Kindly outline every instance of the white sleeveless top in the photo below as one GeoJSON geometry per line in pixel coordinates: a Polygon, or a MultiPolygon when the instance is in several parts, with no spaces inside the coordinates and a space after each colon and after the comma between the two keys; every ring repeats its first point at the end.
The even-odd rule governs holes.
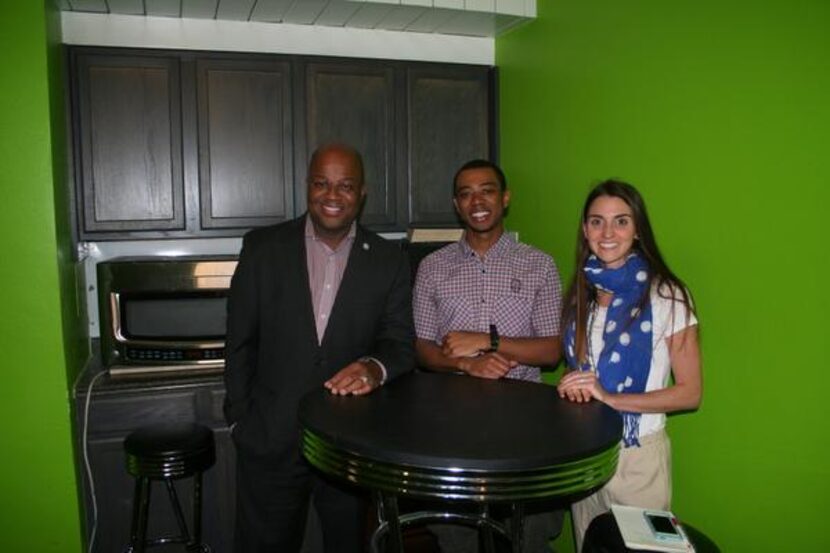
{"type": "MultiPolygon", "coordinates": [[[[694,313],[690,312],[682,302],[679,293],[674,295],[679,301],[674,301],[658,294],[656,287],[652,287],[650,297],[652,308],[653,348],[651,365],[645,391],[659,390],[668,386],[671,369],[667,338],[689,327],[698,324],[694,313]]],[[[604,346],[603,335],[607,313],[607,307],[599,307],[589,330],[591,350],[598,359],[604,346]]],[[[665,413],[643,413],[639,427],[639,438],[664,429],[666,417],[665,413]]]]}

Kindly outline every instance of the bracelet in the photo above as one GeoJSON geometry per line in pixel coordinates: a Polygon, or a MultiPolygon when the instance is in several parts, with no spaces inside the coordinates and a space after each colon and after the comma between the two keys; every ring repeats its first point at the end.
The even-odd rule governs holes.
{"type": "Polygon", "coordinates": [[[377,359],[373,357],[369,356],[364,356],[360,358],[359,357],[358,361],[365,364],[373,363],[377,365],[381,371],[381,378],[378,385],[384,385],[387,379],[387,374],[386,367],[377,359]]]}

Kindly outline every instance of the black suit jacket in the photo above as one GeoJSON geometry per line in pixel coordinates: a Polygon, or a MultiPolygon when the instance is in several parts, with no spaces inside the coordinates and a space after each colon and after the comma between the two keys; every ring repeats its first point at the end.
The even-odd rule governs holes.
{"type": "Polygon", "coordinates": [[[299,440],[297,411],[300,398],[309,391],[318,388],[339,370],[363,356],[372,356],[384,363],[390,379],[414,368],[415,362],[409,265],[406,257],[397,244],[385,240],[359,226],[321,345],[317,340],[308,275],[304,236],[305,216],[286,223],[251,231],[245,236],[239,262],[232,281],[228,306],[225,382],[226,386],[225,415],[228,423],[236,423],[233,434],[237,446],[242,453],[258,457],[283,458],[297,455],[299,440]]]}

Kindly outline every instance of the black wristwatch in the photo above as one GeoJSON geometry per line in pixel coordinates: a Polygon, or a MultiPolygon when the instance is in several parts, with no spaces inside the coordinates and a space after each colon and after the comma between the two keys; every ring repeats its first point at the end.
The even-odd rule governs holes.
{"type": "Polygon", "coordinates": [[[488,352],[496,352],[499,346],[500,338],[497,328],[495,324],[490,324],[489,327],[490,343],[490,347],[488,352]]]}

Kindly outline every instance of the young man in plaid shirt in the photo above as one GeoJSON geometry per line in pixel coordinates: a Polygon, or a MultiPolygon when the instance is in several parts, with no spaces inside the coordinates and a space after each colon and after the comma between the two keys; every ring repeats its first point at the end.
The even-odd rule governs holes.
{"type": "MultiPolygon", "coordinates": [[[[561,284],[556,265],[550,256],[530,246],[516,242],[504,229],[503,216],[511,198],[504,174],[496,164],[483,160],[473,160],[463,165],[454,176],[454,205],[466,231],[461,239],[427,256],[420,264],[413,293],[414,317],[417,337],[416,348],[419,364],[433,370],[462,372],[475,377],[495,379],[508,378],[541,382],[541,367],[556,365],[561,352],[560,336],[561,284]]],[[[547,541],[561,529],[562,511],[527,516],[526,522],[525,550],[532,553],[547,551],[547,541]]],[[[478,551],[474,530],[456,526],[432,525],[443,550],[449,552],[478,551]]]]}

